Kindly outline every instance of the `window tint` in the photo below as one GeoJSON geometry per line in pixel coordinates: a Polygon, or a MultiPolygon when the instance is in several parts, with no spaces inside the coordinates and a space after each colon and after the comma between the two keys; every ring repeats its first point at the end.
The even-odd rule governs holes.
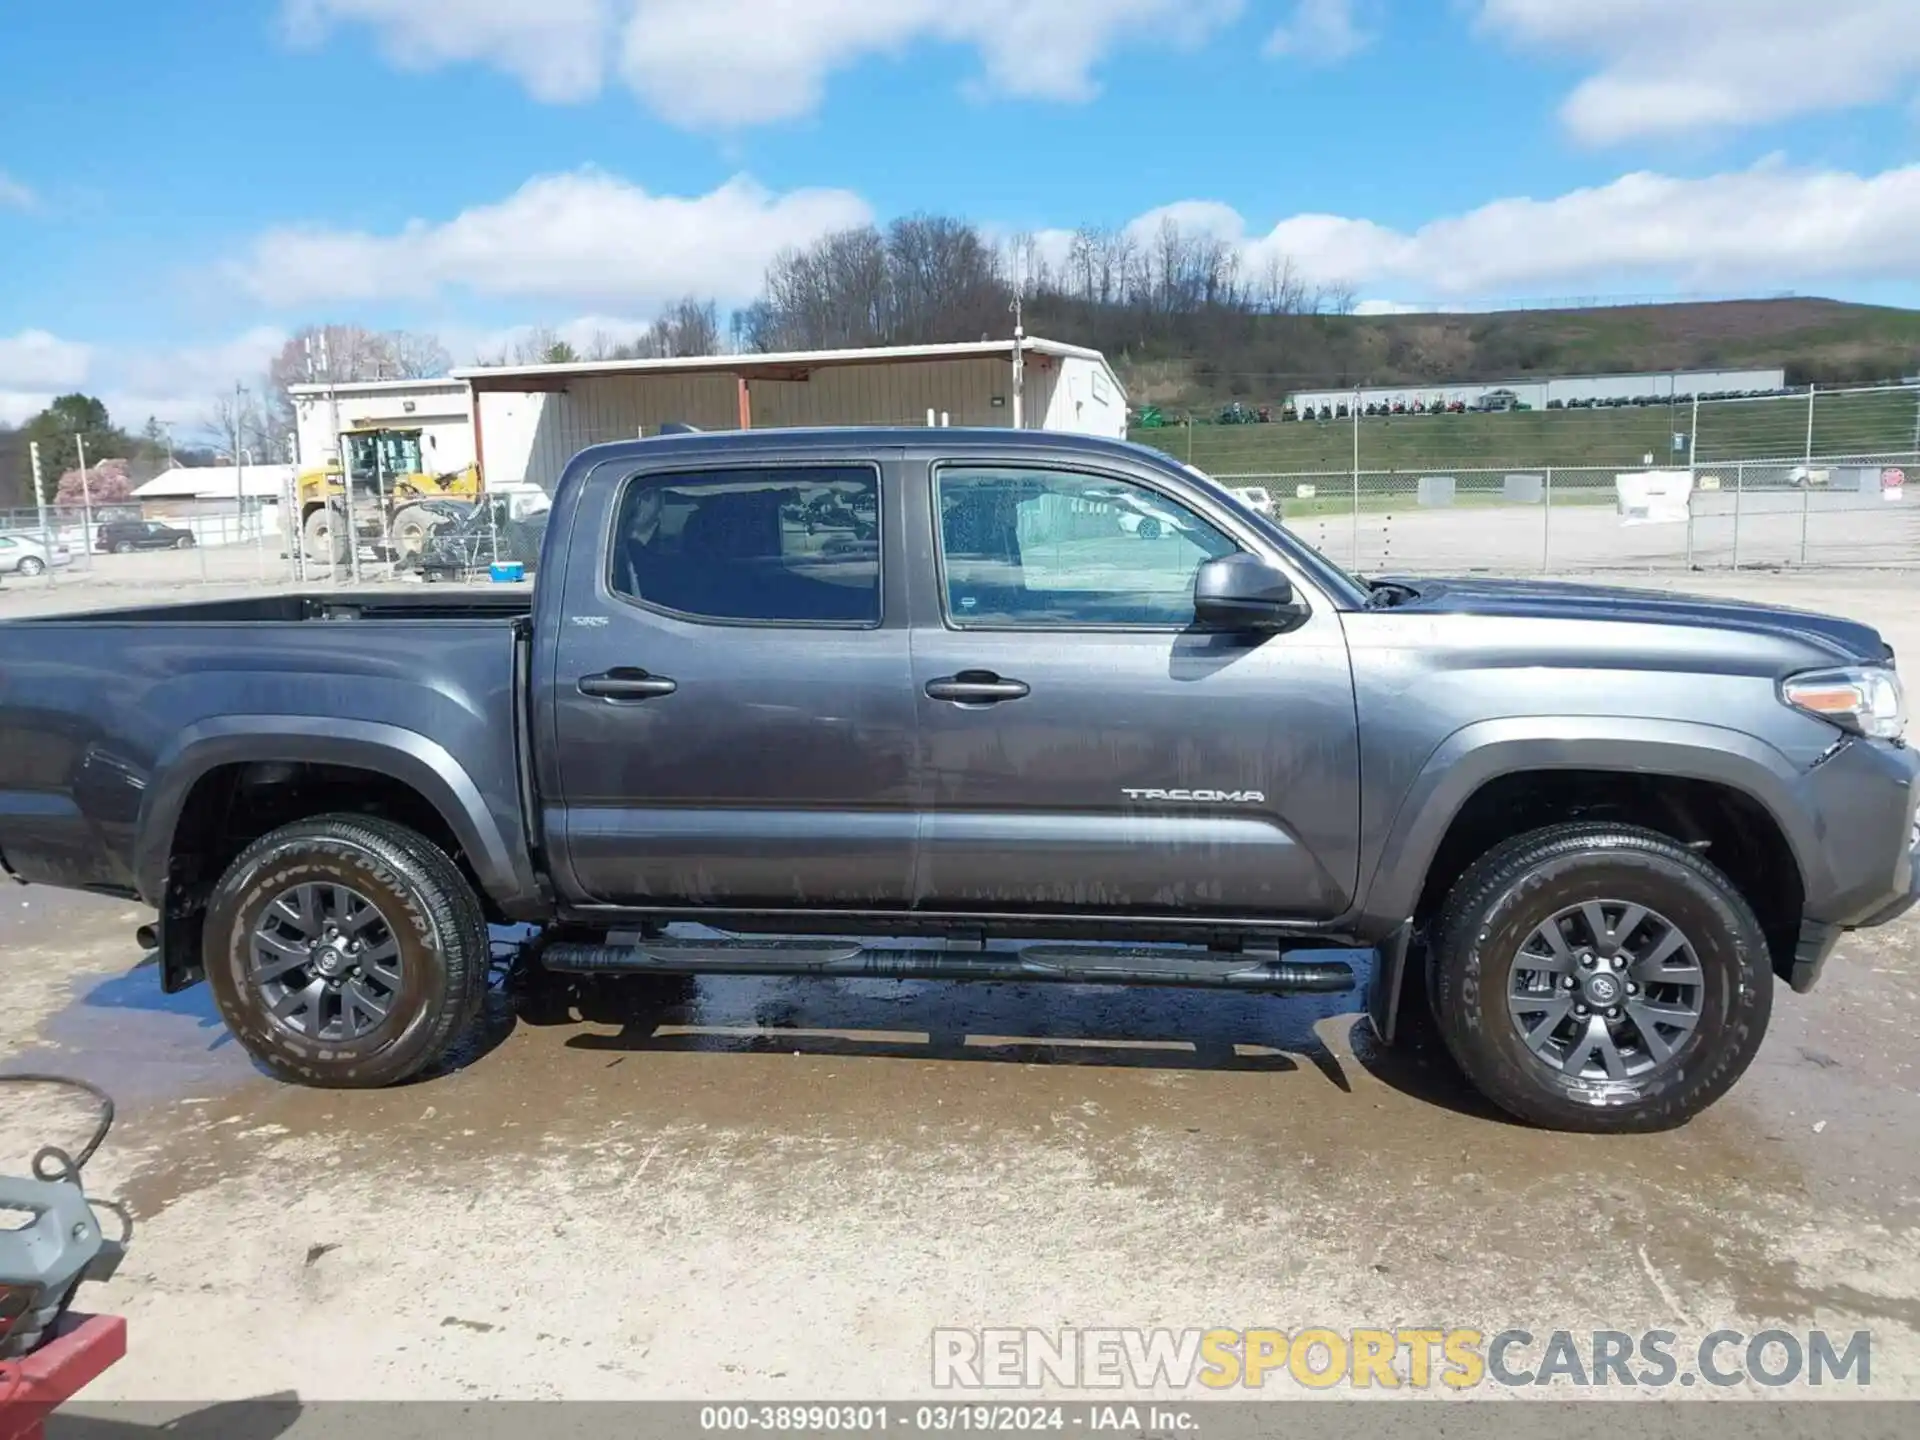
{"type": "Polygon", "coordinates": [[[877,624],[881,620],[877,473],[861,467],[811,467],[751,469],[639,478],[627,488],[620,506],[613,546],[613,590],[653,606],[699,618],[776,623],[877,624]]]}
{"type": "Polygon", "coordinates": [[[941,467],[936,480],[949,617],[958,625],[1042,626],[1119,625],[1185,626],[1192,623],[1194,574],[1204,561],[1236,552],[1238,545],[1182,504],[1143,486],[1099,476],[1007,468],[941,467]]]}

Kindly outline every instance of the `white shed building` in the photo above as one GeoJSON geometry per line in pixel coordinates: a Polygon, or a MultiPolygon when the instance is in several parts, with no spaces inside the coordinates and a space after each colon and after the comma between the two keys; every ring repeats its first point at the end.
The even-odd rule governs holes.
{"type": "Polygon", "coordinates": [[[1014,341],[456,369],[452,376],[471,387],[482,468],[490,487],[529,483],[548,490],[576,451],[592,444],[656,433],[673,422],[710,430],[881,424],[1019,427],[1125,437],[1126,397],[1117,375],[1099,351],[1027,336],[1016,351],[1014,341]]]}
{"type": "Polygon", "coordinates": [[[341,383],[334,387],[306,384],[289,387],[295,410],[297,457],[302,468],[316,467],[336,449],[335,412],[340,430],[378,425],[420,429],[427,462],[437,474],[464,469],[474,458],[471,395],[463,380],[442,377],[432,379],[341,383]]]}
{"type": "Polygon", "coordinates": [[[667,423],[682,423],[709,430],[874,424],[1012,426],[1125,438],[1126,394],[1115,372],[1099,351],[1031,336],[1005,341],[802,352],[459,368],[443,379],[292,386],[300,465],[314,467],[335,451],[339,429],[371,425],[419,428],[428,466],[443,474],[478,459],[488,488],[551,487],[572,456],[586,445],[656,433],[667,423]]]}

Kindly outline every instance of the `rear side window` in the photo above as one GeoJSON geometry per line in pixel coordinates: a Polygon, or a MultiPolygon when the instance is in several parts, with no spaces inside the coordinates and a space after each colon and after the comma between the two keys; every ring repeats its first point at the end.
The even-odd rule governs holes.
{"type": "Polygon", "coordinates": [[[867,466],[741,469],[676,475],[644,475],[630,481],[618,508],[612,546],[611,584],[615,593],[649,606],[700,620],[773,624],[877,625],[881,620],[878,473],[867,466]]]}

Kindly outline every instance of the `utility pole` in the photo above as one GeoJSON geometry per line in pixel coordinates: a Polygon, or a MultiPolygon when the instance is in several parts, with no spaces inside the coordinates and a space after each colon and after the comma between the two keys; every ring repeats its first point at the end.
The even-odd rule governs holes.
{"type": "Polygon", "coordinates": [[[1014,334],[1012,360],[1012,425],[1016,430],[1024,428],[1024,352],[1025,336],[1023,322],[1023,299],[1018,287],[1010,307],[1014,316],[1014,334]]]}
{"type": "Polygon", "coordinates": [[[83,519],[82,536],[83,546],[90,558],[93,544],[91,517],[90,484],[85,453],[83,433],[76,428],[75,435],[83,502],[83,519]]]}
{"type": "MultiPolygon", "coordinates": [[[[337,390],[331,364],[327,333],[323,328],[316,337],[309,337],[307,344],[309,379],[314,378],[316,338],[318,355],[318,369],[327,387],[330,411],[330,425],[341,470],[344,518],[350,577],[356,585],[360,578],[356,522],[350,456],[341,436],[337,390]]],[[[329,524],[330,550],[335,549],[332,543],[333,526],[329,524]]],[[[332,568],[337,582],[337,562],[332,568]]],[[[323,502],[331,508],[323,493],[323,502]]]]}
{"type": "Polygon", "coordinates": [[[29,444],[31,467],[39,519],[42,543],[47,563],[46,575],[49,588],[54,584],[55,567],[53,563],[54,551],[44,489],[43,469],[39,443],[35,441],[29,444]]]}
{"type": "Polygon", "coordinates": [[[242,384],[236,382],[234,390],[235,400],[232,423],[233,433],[233,451],[236,470],[236,543],[244,537],[245,521],[245,461],[242,443],[242,414],[247,392],[242,384]]]}

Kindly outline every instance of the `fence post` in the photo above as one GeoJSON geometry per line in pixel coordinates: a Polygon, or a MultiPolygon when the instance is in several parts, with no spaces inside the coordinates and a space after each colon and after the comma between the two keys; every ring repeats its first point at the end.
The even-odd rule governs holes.
{"type": "Polygon", "coordinates": [[[1803,566],[1807,563],[1810,502],[1813,485],[1812,474],[1815,399],[1818,387],[1810,382],[1805,447],[1803,462],[1803,499],[1800,547],[1800,562],[1803,566]]]}
{"type": "Polygon", "coordinates": [[[1549,573],[1551,569],[1551,526],[1553,483],[1553,474],[1552,467],[1545,467],[1544,485],[1543,532],[1543,552],[1542,569],[1543,573],[1549,573]]]}
{"type": "Polygon", "coordinates": [[[46,560],[46,578],[48,587],[52,588],[55,582],[54,548],[44,492],[44,482],[40,446],[36,440],[29,443],[30,460],[43,548],[46,560]]]}
{"type": "Polygon", "coordinates": [[[1350,407],[1352,422],[1351,565],[1356,571],[1359,567],[1360,555],[1360,431],[1358,407],[1350,407]]]}
{"type": "Polygon", "coordinates": [[[1694,568],[1695,512],[1699,488],[1697,449],[1700,398],[1697,385],[1691,403],[1690,429],[1688,439],[1689,483],[1685,567],[1689,572],[1694,568]]]}
{"type": "Polygon", "coordinates": [[[1742,523],[1742,507],[1744,487],[1744,462],[1736,462],[1736,486],[1733,516],[1732,569],[1737,573],[1740,567],[1740,542],[1742,523]]]}

